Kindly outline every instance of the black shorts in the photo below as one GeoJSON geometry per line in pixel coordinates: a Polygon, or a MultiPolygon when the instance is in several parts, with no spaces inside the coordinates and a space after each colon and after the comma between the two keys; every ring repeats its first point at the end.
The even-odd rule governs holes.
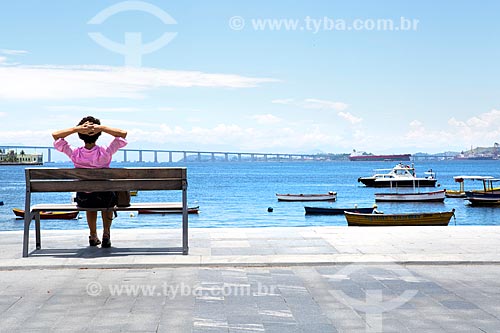
{"type": "Polygon", "coordinates": [[[115,192],[108,191],[110,192],[77,192],[75,201],[79,207],[86,208],[109,208],[113,207],[117,205],[117,197],[115,192]]]}

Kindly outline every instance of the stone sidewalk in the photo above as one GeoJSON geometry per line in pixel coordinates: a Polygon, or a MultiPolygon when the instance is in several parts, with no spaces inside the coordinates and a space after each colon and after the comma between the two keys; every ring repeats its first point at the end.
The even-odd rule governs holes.
{"type": "Polygon", "coordinates": [[[181,246],[181,231],[174,229],[113,229],[112,234],[112,249],[89,248],[85,230],[58,231],[42,231],[42,250],[34,251],[34,232],[30,238],[30,258],[22,258],[22,232],[0,232],[0,267],[7,269],[52,268],[137,268],[195,266],[262,266],[346,263],[368,263],[429,264],[500,263],[500,227],[488,226],[444,227],[389,227],[385,228],[327,227],[280,228],[222,228],[190,229],[189,255],[185,256],[168,252],[168,248],[181,246]]]}
{"type": "Polygon", "coordinates": [[[225,229],[190,229],[190,254],[186,256],[166,252],[167,248],[180,246],[181,233],[177,230],[157,229],[112,230],[112,249],[91,248],[87,246],[86,231],[42,231],[42,250],[33,252],[29,258],[22,258],[22,232],[1,232],[0,238],[0,332],[217,332],[498,332],[500,325],[500,231],[500,227],[434,227],[347,228],[343,227],[225,229]]]}

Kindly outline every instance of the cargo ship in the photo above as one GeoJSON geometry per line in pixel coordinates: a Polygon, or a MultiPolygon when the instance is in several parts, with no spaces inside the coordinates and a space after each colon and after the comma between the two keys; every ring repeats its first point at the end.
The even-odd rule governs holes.
{"type": "Polygon", "coordinates": [[[398,154],[376,155],[370,154],[363,152],[358,152],[354,150],[353,153],[350,154],[349,159],[351,161],[401,161],[399,162],[406,161],[410,161],[411,154],[398,154]]]}

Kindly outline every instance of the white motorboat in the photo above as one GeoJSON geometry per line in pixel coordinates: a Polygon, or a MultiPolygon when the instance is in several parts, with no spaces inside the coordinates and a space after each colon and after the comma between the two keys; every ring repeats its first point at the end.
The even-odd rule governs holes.
{"type": "Polygon", "coordinates": [[[445,199],[445,190],[440,190],[438,191],[427,192],[395,193],[375,193],[375,201],[378,202],[443,202],[445,199]]]}
{"type": "Polygon", "coordinates": [[[366,177],[359,177],[358,181],[369,187],[412,187],[416,188],[421,187],[435,187],[437,180],[432,169],[425,173],[429,176],[421,177],[417,177],[415,171],[414,165],[406,165],[399,162],[393,169],[384,169],[390,171],[387,173],[377,173],[372,176],[366,177]]]}

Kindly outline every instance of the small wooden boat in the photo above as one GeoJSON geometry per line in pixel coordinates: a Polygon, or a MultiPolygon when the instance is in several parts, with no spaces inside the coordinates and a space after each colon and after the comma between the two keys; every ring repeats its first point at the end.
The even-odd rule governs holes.
{"type": "Polygon", "coordinates": [[[331,191],[325,194],[276,194],[278,201],[335,201],[337,196],[337,193],[331,191]]]}
{"type": "Polygon", "coordinates": [[[475,206],[484,205],[500,205],[500,188],[493,185],[497,182],[500,182],[500,179],[489,178],[487,179],[483,179],[483,190],[474,190],[465,192],[466,196],[466,200],[468,200],[471,205],[477,205],[475,206]]]}
{"type": "Polygon", "coordinates": [[[349,212],[353,212],[371,214],[375,208],[376,207],[364,207],[344,208],[322,207],[315,207],[305,206],[305,214],[310,215],[339,215],[344,214],[345,211],[349,212]]]}
{"type": "Polygon", "coordinates": [[[129,191],[131,196],[137,196],[138,192],[137,190],[133,190],[129,191]]]}
{"type": "Polygon", "coordinates": [[[471,180],[473,181],[478,180],[483,181],[486,179],[493,179],[493,177],[489,176],[470,176],[463,175],[459,176],[455,176],[454,178],[455,182],[459,183],[459,190],[446,190],[445,195],[450,198],[464,198],[466,197],[464,185],[465,180],[471,180]]]}
{"type": "Polygon", "coordinates": [[[452,211],[446,212],[418,213],[392,214],[366,214],[345,212],[344,214],[348,224],[348,226],[447,226],[452,216],[454,216],[455,209],[452,209],[452,211]]]}
{"type": "Polygon", "coordinates": [[[443,202],[445,199],[445,190],[441,190],[439,191],[428,192],[406,193],[375,193],[375,201],[378,202],[443,202]]]}
{"type": "MultiPolygon", "coordinates": [[[[58,211],[51,212],[47,212],[44,211],[40,212],[40,219],[73,219],[77,218],[78,214],[78,211],[74,211],[56,212],[58,211]]],[[[24,210],[16,208],[12,209],[17,218],[24,218],[25,214],[24,210]]]]}
{"type": "MultiPolygon", "coordinates": [[[[144,209],[138,210],[139,215],[140,214],[169,214],[182,213],[182,208],[180,207],[171,207],[173,208],[163,209],[144,209]]],[[[199,206],[195,206],[191,207],[188,207],[188,214],[198,214],[199,212],[199,206]]]]}

